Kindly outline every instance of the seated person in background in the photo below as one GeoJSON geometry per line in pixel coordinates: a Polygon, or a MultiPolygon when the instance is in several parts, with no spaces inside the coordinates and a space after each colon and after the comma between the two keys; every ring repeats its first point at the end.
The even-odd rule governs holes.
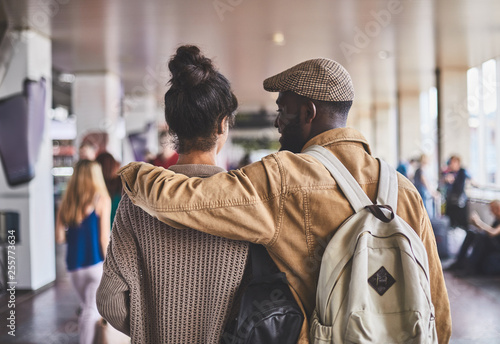
{"type": "Polygon", "coordinates": [[[475,211],[471,216],[471,223],[475,225],[478,228],[479,232],[474,235],[474,240],[472,245],[473,249],[472,253],[468,258],[465,265],[465,272],[472,274],[478,273],[481,274],[496,274],[500,273],[499,261],[491,256],[497,252],[497,257],[500,253],[500,200],[495,200],[490,203],[490,212],[494,215],[495,219],[491,226],[482,221],[477,213],[475,211]]]}
{"type": "MultiPolygon", "coordinates": [[[[102,316],[113,326],[131,337],[133,343],[220,343],[227,323],[238,313],[236,295],[244,275],[249,247],[247,242],[230,240],[190,229],[179,230],[172,228],[149,215],[131,202],[128,196],[124,195],[117,211],[107,257],[104,263],[104,272],[97,296],[97,306],[102,316]]],[[[216,157],[227,140],[229,128],[237,108],[237,101],[226,78],[216,70],[210,59],[203,56],[196,46],[181,46],[169,63],[171,73],[170,88],[165,95],[165,116],[171,132],[175,134],[178,140],[179,159],[176,165],[171,166],[169,170],[191,177],[209,177],[225,170],[216,165],[216,157]]],[[[211,228],[202,215],[185,212],[185,216],[193,218],[211,228]]],[[[175,207],[175,199],[170,204],[175,207]]]]}

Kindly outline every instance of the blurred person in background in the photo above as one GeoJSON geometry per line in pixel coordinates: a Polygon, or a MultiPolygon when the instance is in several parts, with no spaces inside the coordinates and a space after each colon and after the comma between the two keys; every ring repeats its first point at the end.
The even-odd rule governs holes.
{"type": "Polygon", "coordinates": [[[73,174],[68,183],[67,188],[60,205],[56,220],[56,241],[60,244],[67,243],[67,250],[66,263],[72,283],[80,299],[81,312],[78,325],[80,344],[92,344],[94,339],[96,324],[101,318],[96,307],[96,292],[101,278],[103,262],[109,241],[111,201],[106,188],[100,165],[96,162],[81,159],[75,166],[73,174]]]}
{"type": "Polygon", "coordinates": [[[466,170],[461,167],[461,159],[456,155],[452,155],[448,161],[448,166],[443,175],[443,179],[445,191],[446,207],[446,214],[450,219],[450,223],[451,227],[458,227],[467,230],[469,222],[468,213],[468,199],[465,190],[466,183],[470,178],[470,176],[466,170]]]}
{"type": "Polygon", "coordinates": [[[413,181],[416,188],[421,196],[426,210],[430,218],[432,218],[436,216],[434,209],[434,201],[435,191],[432,186],[431,188],[429,175],[428,170],[429,158],[426,154],[422,154],[419,159],[418,166],[415,171],[413,181]]]}
{"type": "Polygon", "coordinates": [[[112,226],[116,212],[119,203],[121,199],[122,189],[122,185],[121,180],[117,174],[117,172],[120,167],[120,163],[108,152],[103,152],[96,157],[96,161],[101,165],[103,175],[107,190],[111,199],[111,213],[110,222],[112,226]]]}
{"type": "Polygon", "coordinates": [[[252,163],[251,159],[250,158],[250,153],[247,152],[241,159],[238,163],[238,169],[248,165],[252,163]]]}
{"type": "Polygon", "coordinates": [[[447,167],[443,172],[442,178],[444,187],[445,197],[445,213],[449,218],[451,227],[464,229],[466,233],[465,238],[456,257],[455,262],[446,269],[452,271],[462,269],[464,266],[468,250],[474,239],[474,234],[469,228],[469,213],[468,198],[465,192],[466,182],[471,178],[466,170],[461,167],[461,161],[460,157],[456,155],[452,155],[448,160],[447,167]]]}
{"type": "Polygon", "coordinates": [[[407,178],[408,178],[408,168],[409,162],[405,161],[399,161],[397,168],[396,167],[397,172],[401,173],[401,174],[407,178]]]}
{"type": "Polygon", "coordinates": [[[491,275],[500,273],[500,200],[494,200],[489,205],[491,213],[494,215],[494,222],[490,225],[484,222],[480,217],[476,211],[471,214],[471,223],[477,227],[477,231],[474,235],[474,239],[472,245],[472,253],[466,260],[463,273],[466,275],[473,274],[482,274],[491,275]]]}
{"type": "Polygon", "coordinates": [[[84,140],[79,147],[79,160],[87,160],[94,161],[96,158],[98,151],[98,147],[94,144],[88,140],[84,140]]]}
{"type": "Polygon", "coordinates": [[[404,176],[408,177],[406,178],[413,182],[414,180],[414,175],[418,166],[418,158],[413,157],[412,159],[411,157],[407,165],[406,175],[404,176]]]}
{"type": "Polygon", "coordinates": [[[169,137],[168,132],[162,132],[160,135],[160,144],[161,148],[160,151],[154,159],[149,162],[153,165],[163,167],[166,169],[171,166],[176,164],[179,158],[179,154],[172,148],[169,141],[169,137]]]}
{"type": "MultiPolygon", "coordinates": [[[[133,343],[220,343],[226,328],[229,333],[238,310],[237,294],[244,275],[248,253],[248,243],[226,239],[190,229],[178,230],[161,222],[133,204],[125,193],[116,214],[109,250],[104,265],[104,271],[97,298],[98,308],[105,319],[114,327],[126,334],[130,334],[133,343]]],[[[181,46],[169,62],[169,68],[171,72],[170,88],[165,95],[165,117],[171,133],[176,136],[179,155],[178,162],[168,169],[189,177],[206,178],[225,170],[216,165],[216,157],[227,140],[229,127],[234,120],[237,102],[227,79],[215,69],[210,59],[203,56],[196,46],[181,46]]],[[[199,222],[204,220],[200,215],[199,222]]]]}

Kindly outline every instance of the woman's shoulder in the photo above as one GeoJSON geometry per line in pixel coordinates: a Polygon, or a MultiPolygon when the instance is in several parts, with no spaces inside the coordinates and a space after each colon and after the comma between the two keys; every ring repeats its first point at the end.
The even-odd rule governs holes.
{"type": "Polygon", "coordinates": [[[94,207],[96,211],[97,214],[101,213],[103,209],[111,208],[111,199],[109,195],[104,193],[99,193],[95,195],[94,200],[94,207]]]}

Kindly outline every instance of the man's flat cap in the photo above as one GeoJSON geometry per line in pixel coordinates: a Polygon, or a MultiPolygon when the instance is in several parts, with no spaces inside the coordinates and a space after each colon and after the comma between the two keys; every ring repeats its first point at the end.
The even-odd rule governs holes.
{"type": "Polygon", "coordinates": [[[354,89],[350,75],[344,67],[335,61],[324,58],[308,60],[267,79],[263,81],[264,89],[271,92],[280,92],[291,91],[302,96],[315,100],[326,101],[351,101],[354,97],[354,89]]]}

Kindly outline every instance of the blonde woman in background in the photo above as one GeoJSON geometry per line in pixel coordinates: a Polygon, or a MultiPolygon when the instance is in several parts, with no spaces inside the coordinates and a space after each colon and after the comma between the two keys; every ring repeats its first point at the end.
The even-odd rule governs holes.
{"type": "Polygon", "coordinates": [[[434,207],[434,203],[435,189],[430,184],[428,168],[429,162],[429,158],[426,154],[422,154],[419,159],[419,164],[414,174],[414,184],[422,199],[426,210],[430,218],[434,218],[437,214],[435,214],[434,207]]]}
{"type": "Polygon", "coordinates": [[[67,254],[66,261],[71,280],[80,299],[82,311],[79,318],[79,344],[85,344],[92,343],[94,339],[96,322],[101,319],[96,306],[96,293],[102,274],[102,264],[109,241],[110,226],[111,201],[108,194],[102,173],[101,166],[96,162],[81,159],[75,166],[73,175],[69,181],[67,189],[60,205],[56,221],[56,241],[60,244],[67,242],[67,254]]]}

